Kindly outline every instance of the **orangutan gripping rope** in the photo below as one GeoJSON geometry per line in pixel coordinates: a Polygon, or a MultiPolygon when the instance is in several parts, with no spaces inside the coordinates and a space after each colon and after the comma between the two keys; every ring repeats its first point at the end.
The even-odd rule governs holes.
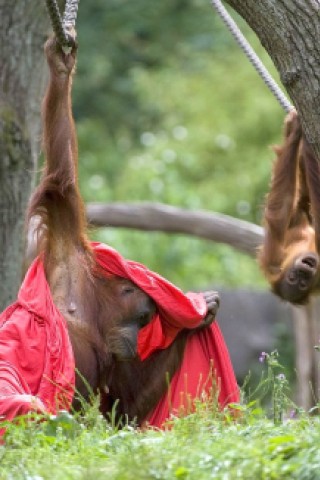
{"type": "Polygon", "coordinates": [[[293,304],[301,305],[307,303],[311,294],[320,291],[320,264],[319,260],[320,244],[320,173],[319,164],[302,132],[299,119],[295,111],[291,111],[286,118],[283,146],[276,148],[277,157],[274,166],[270,191],[267,197],[264,215],[265,233],[264,242],[258,257],[260,265],[268,280],[274,293],[293,304]]]}
{"type": "MultiPolygon", "coordinates": [[[[203,294],[185,294],[169,282],[140,264],[123,259],[120,254],[108,246],[92,243],[87,240],[84,210],[77,183],[77,142],[71,106],[72,76],[75,64],[76,48],[67,54],[62,51],[54,37],[46,43],[45,50],[50,72],[49,83],[43,104],[43,148],[45,156],[45,166],[41,181],[30,202],[29,217],[40,217],[39,236],[39,256],[30,267],[20,290],[17,301],[0,315],[0,415],[8,419],[32,410],[55,413],[59,409],[79,406],[78,398],[88,399],[90,392],[101,394],[101,409],[105,417],[118,402],[118,414],[142,423],[150,415],[168,388],[167,381],[177,374],[180,367],[190,375],[191,394],[194,398],[198,392],[200,377],[205,381],[213,360],[214,371],[221,386],[221,404],[238,399],[238,392],[231,363],[218,325],[213,323],[219,304],[219,295],[212,290],[203,294]],[[74,369],[79,372],[76,379],[74,396],[74,369]]],[[[169,414],[165,405],[153,420],[159,427],[169,414]]],[[[176,382],[178,408],[181,396],[178,376],[176,382]]]]}
{"type": "MultiPolygon", "coordinates": [[[[138,330],[150,320],[155,310],[154,302],[134,284],[126,279],[113,276],[105,277],[99,269],[86,235],[84,210],[77,183],[77,143],[71,105],[72,74],[74,70],[76,50],[74,47],[70,54],[65,55],[53,37],[46,43],[45,50],[50,72],[50,79],[43,105],[43,148],[46,161],[45,168],[40,184],[32,198],[29,211],[29,216],[37,215],[41,218],[39,243],[46,276],[54,303],[67,322],[75,356],[76,367],[95,393],[106,380],[106,372],[110,367],[112,356],[122,359],[130,359],[136,355],[136,342],[138,330]]],[[[78,376],[77,389],[87,399],[88,390],[78,376]]]]}

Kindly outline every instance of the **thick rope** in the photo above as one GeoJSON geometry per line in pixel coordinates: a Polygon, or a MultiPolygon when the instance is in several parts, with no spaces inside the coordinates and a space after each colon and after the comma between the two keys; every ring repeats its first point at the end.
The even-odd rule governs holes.
{"type": "Polygon", "coordinates": [[[66,30],[70,30],[70,29],[75,27],[76,20],[78,11],[79,0],[67,0],[65,8],[65,10],[63,18],[63,25],[66,30]]]}
{"type": "Polygon", "coordinates": [[[64,15],[62,20],[57,0],[46,0],[46,4],[51,21],[53,30],[60,45],[64,48],[68,48],[74,44],[74,39],[70,36],[68,32],[71,28],[75,26],[78,8],[78,4],[79,0],[66,0],[64,15]]]}
{"type": "Polygon", "coordinates": [[[235,39],[236,41],[260,76],[270,90],[276,98],[281,106],[287,113],[294,108],[276,82],[270,74],[257,55],[225,8],[220,0],[211,0],[212,5],[215,9],[235,39]]]}
{"type": "Polygon", "coordinates": [[[60,45],[64,46],[68,45],[68,39],[65,32],[63,27],[62,20],[57,2],[56,0],[46,0],[46,3],[51,22],[53,30],[55,34],[60,45]]]}

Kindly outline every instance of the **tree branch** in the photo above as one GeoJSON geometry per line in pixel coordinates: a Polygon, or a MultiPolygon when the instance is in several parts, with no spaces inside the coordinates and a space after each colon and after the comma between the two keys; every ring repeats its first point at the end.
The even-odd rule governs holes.
{"type": "MultiPolygon", "coordinates": [[[[203,211],[192,211],[164,204],[150,203],[133,204],[129,203],[113,203],[109,204],[89,203],[87,207],[87,216],[89,224],[96,227],[107,227],[126,228],[147,231],[156,231],[174,234],[185,234],[219,243],[224,243],[236,249],[236,250],[254,257],[259,246],[263,239],[263,227],[222,214],[203,211]]],[[[30,264],[36,255],[36,244],[38,219],[33,217],[29,225],[26,252],[26,265],[30,264]]]]}
{"type": "Polygon", "coordinates": [[[148,231],[159,231],[176,234],[181,233],[190,235],[216,242],[225,243],[242,252],[254,256],[257,248],[261,244],[263,236],[263,229],[257,225],[247,222],[225,215],[203,211],[192,211],[164,204],[150,203],[135,204],[127,203],[119,203],[105,204],[91,203],[87,205],[87,215],[89,223],[95,226],[104,227],[108,226],[137,229],[148,231]]]}

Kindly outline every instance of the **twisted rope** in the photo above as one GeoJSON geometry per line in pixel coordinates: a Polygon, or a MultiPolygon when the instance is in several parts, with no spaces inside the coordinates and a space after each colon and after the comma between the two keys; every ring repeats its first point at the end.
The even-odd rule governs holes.
{"type": "Polygon", "coordinates": [[[220,17],[227,27],[234,38],[264,82],[276,98],[281,106],[287,113],[294,108],[276,82],[270,74],[257,55],[225,8],[220,0],[211,0],[212,5],[216,10],[220,17]]]}
{"type": "Polygon", "coordinates": [[[66,30],[67,29],[74,28],[75,26],[78,10],[79,0],[67,0],[65,8],[65,10],[63,18],[63,24],[66,30]]]}
{"type": "Polygon", "coordinates": [[[75,26],[78,8],[78,4],[79,0],[66,0],[64,15],[62,20],[57,0],[46,0],[46,4],[47,8],[50,18],[53,30],[59,43],[61,47],[66,48],[70,47],[74,44],[74,40],[68,32],[71,28],[75,26]]]}

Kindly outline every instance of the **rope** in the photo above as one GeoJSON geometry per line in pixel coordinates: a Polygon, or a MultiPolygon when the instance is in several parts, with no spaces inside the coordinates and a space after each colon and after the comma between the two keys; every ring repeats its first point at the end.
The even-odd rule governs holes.
{"type": "Polygon", "coordinates": [[[75,26],[78,8],[78,4],[79,0],[66,0],[64,15],[62,20],[57,0],[46,0],[46,3],[52,26],[53,30],[58,41],[62,48],[68,48],[74,45],[74,39],[68,32],[71,28],[75,26]]]}
{"type": "Polygon", "coordinates": [[[68,39],[64,30],[60,13],[58,5],[56,0],[46,0],[46,3],[48,11],[51,21],[53,30],[56,36],[59,43],[63,46],[67,46],[68,44],[68,39]]]}
{"type": "Polygon", "coordinates": [[[74,29],[75,25],[78,11],[79,0],[67,0],[65,7],[65,10],[63,18],[63,24],[65,28],[67,30],[73,27],[74,29]]]}
{"type": "Polygon", "coordinates": [[[277,84],[257,55],[225,8],[220,0],[211,0],[212,5],[216,10],[220,17],[227,27],[238,44],[269,89],[276,98],[281,106],[287,113],[294,108],[277,84]]]}

